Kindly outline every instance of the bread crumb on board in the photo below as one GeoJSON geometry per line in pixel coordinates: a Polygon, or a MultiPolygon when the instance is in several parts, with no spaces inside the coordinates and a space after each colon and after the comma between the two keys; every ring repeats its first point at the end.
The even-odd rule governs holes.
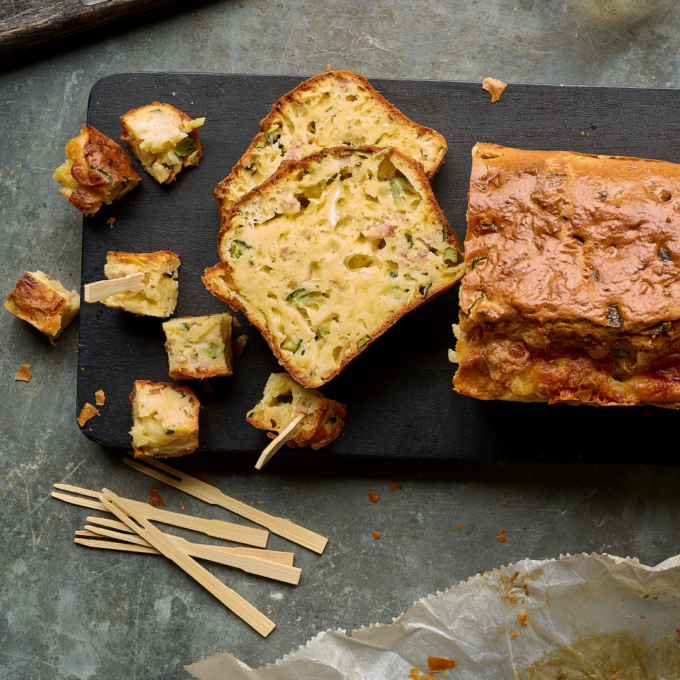
{"type": "Polygon", "coordinates": [[[494,103],[498,101],[505,90],[507,86],[507,84],[497,79],[489,77],[485,77],[483,81],[483,89],[489,92],[492,97],[491,102],[494,103]]]}
{"type": "Polygon", "coordinates": [[[436,672],[443,671],[448,669],[455,668],[457,665],[456,661],[453,659],[443,657],[433,656],[428,656],[427,658],[428,668],[429,672],[436,672]]]}
{"type": "Polygon", "coordinates": [[[25,364],[21,364],[15,376],[14,381],[22,381],[29,382],[32,376],[30,364],[26,363],[25,364]]]}
{"type": "Polygon", "coordinates": [[[381,534],[377,531],[373,530],[373,535],[374,539],[378,540],[381,538],[381,534]]]}
{"type": "Polygon", "coordinates": [[[105,394],[103,390],[98,390],[95,394],[95,401],[97,406],[103,406],[105,403],[105,398],[106,400],[105,394]]]}
{"type": "Polygon", "coordinates": [[[166,506],[166,502],[159,493],[153,486],[149,486],[149,504],[155,507],[162,507],[166,506]]]}
{"type": "Polygon", "coordinates": [[[238,337],[233,341],[233,351],[235,357],[240,357],[248,341],[248,335],[242,335],[238,337]]]}
{"type": "Polygon", "coordinates": [[[377,503],[380,501],[380,497],[378,493],[374,491],[368,493],[368,498],[371,503],[377,503]]]}
{"type": "Polygon", "coordinates": [[[496,539],[497,540],[502,543],[506,543],[507,534],[505,529],[503,530],[497,534],[496,539]]]}
{"type": "Polygon", "coordinates": [[[77,420],[81,428],[84,426],[86,422],[95,416],[99,416],[100,414],[98,409],[88,402],[83,407],[77,420]]]}
{"type": "Polygon", "coordinates": [[[393,492],[404,489],[402,485],[403,484],[390,482],[390,492],[393,492]]]}

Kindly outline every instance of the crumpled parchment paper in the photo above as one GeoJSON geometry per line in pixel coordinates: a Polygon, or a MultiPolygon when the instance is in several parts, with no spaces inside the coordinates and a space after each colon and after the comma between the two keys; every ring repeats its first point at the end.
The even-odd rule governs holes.
{"type": "Polygon", "coordinates": [[[229,653],[220,653],[185,668],[199,680],[444,680],[593,680],[678,680],[680,676],[680,555],[651,568],[633,559],[595,554],[583,554],[552,560],[525,560],[469,579],[443,593],[421,599],[389,625],[376,624],[353,632],[348,636],[343,630],[322,632],[298,650],[265,667],[253,670],[229,653]],[[428,655],[456,660],[456,668],[440,673],[428,674],[428,655]]]}

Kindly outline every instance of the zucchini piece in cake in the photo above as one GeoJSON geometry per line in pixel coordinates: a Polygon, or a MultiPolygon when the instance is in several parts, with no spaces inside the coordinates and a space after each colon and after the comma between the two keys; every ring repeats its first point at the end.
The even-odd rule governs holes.
{"type": "Polygon", "coordinates": [[[319,390],[303,388],[286,373],[270,374],[265,388],[263,398],[247,415],[247,421],[257,428],[270,431],[270,437],[274,438],[282,431],[300,414],[304,415],[295,437],[286,443],[291,447],[310,445],[316,450],[329,444],[338,437],[343,426],[346,415],[345,404],[326,398],[319,390]]]}
{"type": "Polygon", "coordinates": [[[271,176],[284,161],[294,161],[326,148],[338,146],[360,146],[393,147],[416,160],[421,166],[428,179],[432,179],[442,164],[447,150],[447,143],[442,135],[409,119],[376,91],[363,76],[349,71],[342,70],[323,73],[304,82],[278,100],[260,124],[260,131],[229,175],[217,185],[214,192],[224,217],[233,203],[271,176]]]}
{"type": "Polygon", "coordinates": [[[280,362],[297,382],[306,387],[319,387],[341,372],[348,363],[405,314],[454,286],[465,270],[460,242],[439,207],[420,164],[394,149],[335,147],[317,153],[286,166],[232,207],[219,235],[220,264],[206,271],[203,281],[209,290],[236,310],[243,310],[251,322],[261,331],[280,362]]]}
{"type": "Polygon", "coordinates": [[[52,279],[41,271],[27,272],[17,281],[17,285],[10,293],[4,304],[5,309],[21,319],[25,320],[47,336],[51,342],[57,338],[79,312],[80,306],[80,295],[74,290],[70,292],[58,281],[52,279]]]}
{"type": "Polygon", "coordinates": [[[155,383],[147,380],[136,380],[130,398],[132,409],[133,426],[130,432],[133,438],[134,457],[154,457],[158,458],[175,457],[191,453],[198,447],[199,415],[200,404],[193,391],[186,386],[162,382],[155,383]]]}
{"type": "Polygon", "coordinates": [[[205,118],[192,119],[186,114],[168,104],[153,102],[152,104],[131,110],[120,117],[122,134],[121,139],[139,160],[147,171],[160,183],[171,183],[183,167],[197,165],[202,154],[197,128],[204,124],[205,118]]]}
{"type": "Polygon", "coordinates": [[[173,313],[177,302],[178,292],[177,274],[180,263],[179,255],[171,251],[161,251],[150,253],[133,253],[110,251],[107,255],[107,261],[104,272],[107,279],[119,278],[140,272],[144,274],[143,282],[144,286],[140,291],[121,293],[102,300],[102,303],[112,308],[127,311],[135,314],[165,318],[173,313]]]}
{"type": "Polygon", "coordinates": [[[133,189],[141,179],[134,169],[130,159],[120,146],[90,125],[81,127],[81,134],[70,141],[65,148],[67,159],[53,174],[53,178],[62,185],[61,193],[68,198],[70,203],[85,215],[94,215],[104,202],[107,206],[133,189]]]}
{"type": "Polygon", "coordinates": [[[186,380],[231,375],[233,362],[231,329],[232,331],[232,316],[226,313],[193,317],[179,317],[163,323],[167,341],[165,345],[169,360],[169,376],[176,380],[186,380]]]}

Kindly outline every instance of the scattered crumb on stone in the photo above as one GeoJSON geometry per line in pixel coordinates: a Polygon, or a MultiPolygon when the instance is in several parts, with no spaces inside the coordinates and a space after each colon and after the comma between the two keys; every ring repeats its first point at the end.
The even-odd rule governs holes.
{"type": "Polygon", "coordinates": [[[83,407],[77,420],[80,426],[83,427],[87,421],[95,416],[99,416],[99,412],[91,403],[86,403],[83,407]]]}
{"type": "Polygon", "coordinates": [[[233,345],[233,349],[235,357],[240,357],[248,341],[248,335],[242,335],[234,340],[233,345]]]}
{"type": "Polygon", "coordinates": [[[505,90],[507,86],[507,84],[497,79],[489,77],[485,77],[483,81],[483,89],[489,92],[492,97],[491,102],[494,103],[498,101],[505,90]]]}
{"type": "Polygon", "coordinates": [[[375,530],[372,532],[373,534],[374,539],[378,540],[381,538],[381,534],[375,530]]]}
{"type": "Polygon", "coordinates": [[[458,530],[462,530],[462,523],[459,522],[456,526],[457,531],[458,530]]]}
{"type": "Polygon", "coordinates": [[[115,218],[112,217],[107,220],[106,224],[110,226],[112,229],[115,222],[115,218]]]}
{"type": "Polygon", "coordinates": [[[105,398],[106,400],[105,394],[103,390],[98,390],[95,394],[95,401],[97,406],[103,406],[105,403],[105,398]]]}
{"type": "Polygon", "coordinates": [[[528,626],[527,622],[528,616],[526,612],[521,612],[523,613],[518,614],[517,618],[520,623],[521,626],[528,626]]]}
{"type": "Polygon", "coordinates": [[[512,633],[511,638],[513,638],[513,639],[517,637],[518,637],[519,634],[517,629],[512,633]]]}
{"type": "Polygon", "coordinates": [[[156,507],[162,507],[166,506],[166,503],[157,490],[153,486],[149,486],[149,504],[156,507]]]}
{"type": "Polygon", "coordinates": [[[497,540],[502,543],[506,543],[506,537],[507,539],[506,530],[503,530],[497,534],[496,539],[497,540]]]}
{"type": "Polygon", "coordinates": [[[213,392],[213,389],[208,379],[209,378],[204,378],[203,381],[203,386],[206,392],[211,393],[213,392]]]}
{"type": "Polygon", "coordinates": [[[393,492],[404,489],[402,485],[403,484],[390,482],[390,492],[393,492]]]}
{"type": "Polygon", "coordinates": [[[378,493],[374,491],[368,493],[368,498],[371,503],[377,503],[380,501],[380,497],[378,493]]]}
{"type": "Polygon", "coordinates": [[[21,364],[15,376],[15,381],[22,381],[29,382],[32,376],[30,364],[26,363],[25,364],[21,364]]]}
{"type": "Polygon", "coordinates": [[[457,665],[456,660],[443,657],[431,656],[427,657],[428,668],[429,672],[436,672],[443,671],[448,669],[455,668],[457,665]]]}

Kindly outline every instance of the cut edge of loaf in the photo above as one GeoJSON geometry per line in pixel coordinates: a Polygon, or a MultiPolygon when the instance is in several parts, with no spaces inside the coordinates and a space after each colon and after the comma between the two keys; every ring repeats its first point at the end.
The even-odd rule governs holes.
{"type": "MultiPolygon", "coordinates": [[[[332,154],[349,155],[358,151],[362,152],[395,154],[413,170],[426,190],[422,199],[429,202],[436,215],[444,224],[448,231],[448,235],[462,259],[458,268],[461,272],[449,282],[433,287],[427,295],[427,302],[449,290],[463,277],[465,270],[464,251],[459,239],[435,198],[426,175],[417,161],[393,148],[367,147],[331,147],[297,160],[283,164],[274,174],[235,203],[226,214],[218,238],[218,252],[221,252],[221,245],[229,230],[231,217],[237,213],[241,204],[259,194],[263,193],[273,184],[309,164],[315,163],[332,154]]],[[[310,376],[297,369],[293,362],[288,360],[263,321],[249,314],[247,310],[230,292],[228,287],[220,278],[229,275],[234,270],[227,262],[221,262],[206,269],[202,280],[207,289],[216,297],[222,300],[234,311],[242,311],[253,325],[260,331],[281,365],[298,383],[307,388],[317,388],[325,384],[341,373],[347,365],[401,318],[421,305],[425,300],[414,299],[400,311],[387,318],[385,322],[361,348],[354,347],[346,352],[341,363],[331,375],[323,380],[316,376],[310,376]]]]}

